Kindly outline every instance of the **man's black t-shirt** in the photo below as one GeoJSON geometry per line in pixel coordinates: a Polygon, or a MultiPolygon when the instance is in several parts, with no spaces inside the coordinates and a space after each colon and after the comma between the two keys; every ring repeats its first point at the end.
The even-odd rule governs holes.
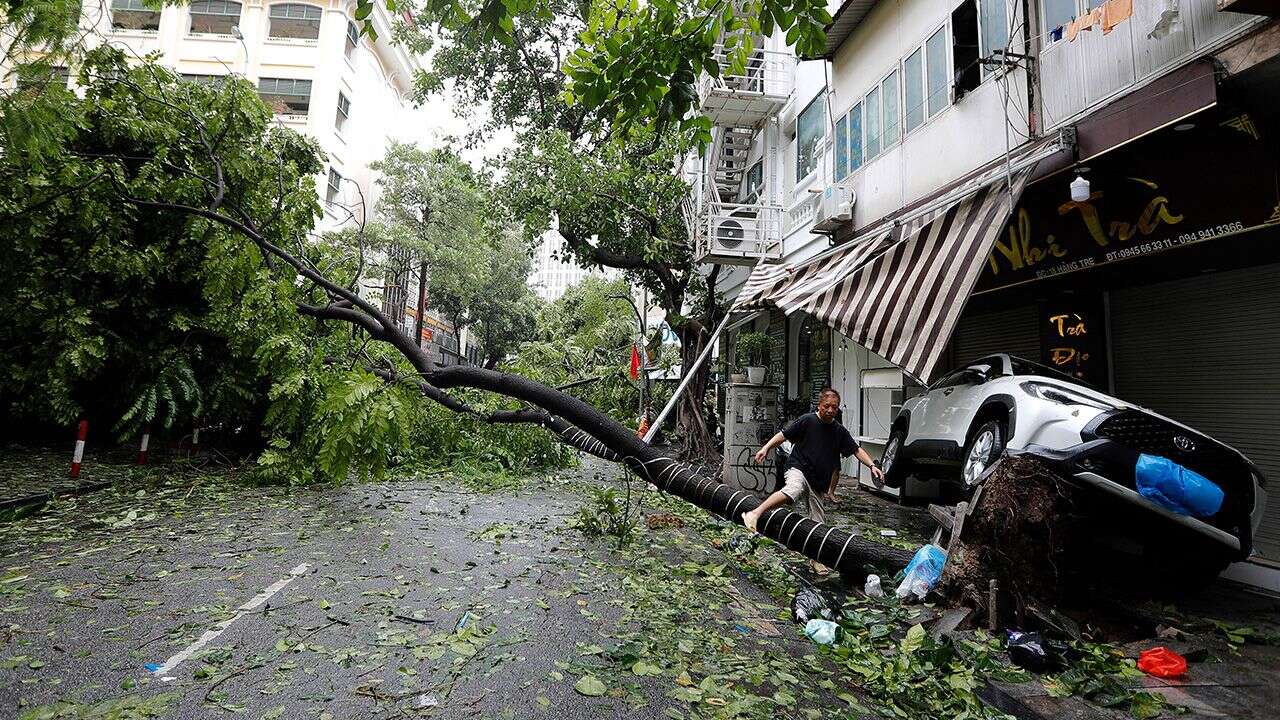
{"type": "Polygon", "coordinates": [[[787,466],[801,470],[809,484],[811,491],[825,493],[830,487],[831,476],[838,466],[839,458],[854,454],[859,446],[844,426],[837,422],[825,423],[814,412],[799,417],[783,430],[783,436],[794,444],[787,466]]]}

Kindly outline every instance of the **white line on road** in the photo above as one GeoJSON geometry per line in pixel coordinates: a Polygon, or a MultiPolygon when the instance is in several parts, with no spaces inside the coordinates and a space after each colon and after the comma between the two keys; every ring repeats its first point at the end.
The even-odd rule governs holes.
{"type": "Polygon", "coordinates": [[[276,582],[266,588],[256,596],[238,608],[235,614],[204,633],[200,638],[170,658],[161,666],[152,671],[154,675],[161,676],[161,680],[172,680],[167,675],[177,667],[227,630],[236,620],[255,610],[298,577],[306,573],[310,564],[304,563],[292,569],[287,577],[276,582]]]}

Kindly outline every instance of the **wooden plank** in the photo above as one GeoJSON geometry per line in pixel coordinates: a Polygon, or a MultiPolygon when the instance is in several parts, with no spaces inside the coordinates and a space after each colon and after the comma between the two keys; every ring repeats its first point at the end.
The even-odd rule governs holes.
{"type": "Polygon", "coordinates": [[[929,504],[928,509],[930,514],[941,527],[949,531],[953,528],[954,520],[951,509],[935,504],[929,504]]]}

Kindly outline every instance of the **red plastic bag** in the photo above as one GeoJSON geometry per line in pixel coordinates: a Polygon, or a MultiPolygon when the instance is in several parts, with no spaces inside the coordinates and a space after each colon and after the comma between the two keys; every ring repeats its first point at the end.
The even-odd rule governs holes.
{"type": "Polygon", "coordinates": [[[1165,678],[1178,676],[1184,674],[1187,668],[1187,662],[1185,658],[1165,647],[1161,646],[1146,650],[1141,653],[1137,665],[1140,670],[1152,676],[1165,678]]]}

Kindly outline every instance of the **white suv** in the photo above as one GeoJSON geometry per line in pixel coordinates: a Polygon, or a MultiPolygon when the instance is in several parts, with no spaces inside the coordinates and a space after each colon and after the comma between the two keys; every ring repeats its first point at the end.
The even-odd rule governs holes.
{"type": "MultiPolygon", "coordinates": [[[[908,400],[895,420],[881,462],[887,485],[902,488],[908,475],[942,479],[953,496],[970,494],[984,472],[1005,450],[1029,452],[1052,463],[1063,475],[1098,491],[1123,512],[1128,529],[1142,527],[1173,546],[1172,540],[1190,538],[1197,549],[1211,548],[1209,564],[1221,569],[1228,561],[1247,557],[1265,505],[1265,477],[1242,453],[1195,430],[1150,411],[1089,388],[1070,376],[1013,356],[999,354],[984,358],[942,377],[921,394],[908,400]],[[1201,519],[1177,513],[1147,499],[1136,491],[1135,466],[1140,454],[1166,458],[1209,479],[1223,491],[1224,499],[1217,513],[1201,519]]],[[[903,489],[903,500],[914,499],[903,489]]]]}

